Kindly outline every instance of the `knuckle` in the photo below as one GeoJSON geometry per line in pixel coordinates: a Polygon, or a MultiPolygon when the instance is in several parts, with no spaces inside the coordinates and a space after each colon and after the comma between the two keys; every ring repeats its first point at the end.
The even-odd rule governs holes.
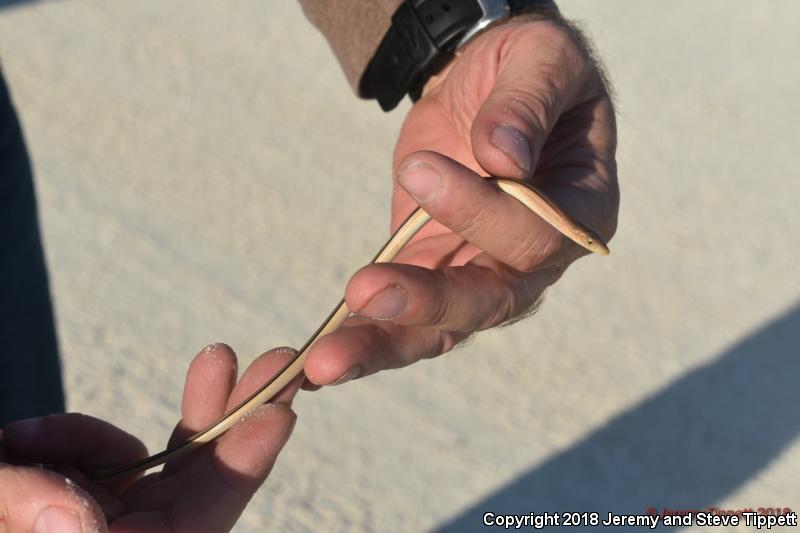
{"type": "Polygon", "coordinates": [[[559,48],[568,44],[572,39],[571,35],[564,26],[552,20],[542,20],[534,22],[535,31],[531,33],[536,36],[537,41],[544,41],[549,43],[553,46],[559,48]]]}
{"type": "MultiPolygon", "coordinates": [[[[530,24],[525,31],[520,31],[507,43],[507,47],[524,51],[535,51],[535,60],[518,62],[522,67],[519,72],[515,72],[515,77],[533,92],[543,95],[544,109],[549,110],[559,107],[559,103],[570,100],[597,72],[590,48],[579,31],[566,23],[549,20],[537,20],[530,24]]],[[[533,95],[527,94],[528,99],[533,95]]]]}
{"type": "MultiPolygon", "coordinates": [[[[370,325],[359,326],[359,341],[358,348],[362,354],[381,353],[388,354],[389,360],[400,356],[400,353],[392,341],[392,336],[390,331],[381,327],[370,327],[370,325]]],[[[381,362],[383,358],[379,357],[373,357],[373,361],[380,369],[384,368],[381,362]]]]}
{"type": "Polygon", "coordinates": [[[447,323],[452,314],[452,303],[448,297],[445,288],[448,281],[444,273],[437,271],[433,271],[434,278],[433,287],[433,300],[432,305],[427,306],[427,315],[424,320],[428,324],[434,326],[442,325],[447,323]]]}
{"type": "Polygon", "coordinates": [[[442,332],[438,337],[436,344],[433,350],[431,350],[429,355],[425,354],[425,358],[430,358],[451,351],[454,347],[463,342],[469,337],[469,334],[450,332],[442,332]]]}
{"type": "Polygon", "coordinates": [[[499,299],[498,304],[494,308],[483,324],[477,329],[482,330],[491,328],[504,323],[513,318],[517,312],[518,304],[518,296],[511,288],[507,287],[503,289],[505,294],[499,299]]]}
{"type": "Polygon", "coordinates": [[[496,97],[501,107],[500,112],[505,115],[516,117],[527,125],[534,133],[543,133],[547,130],[546,125],[553,122],[555,111],[558,106],[559,92],[553,85],[551,81],[543,78],[536,81],[537,89],[532,89],[525,85],[507,86],[500,89],[492,96],[496,97]]]}
{"type": "Polygon", "coordinates": [[[533,34],[537,46],[541,47],[546,42],[547,50],[553,57],[552,65],[557,66],[564,71],[584,70],[591,62],[587,49],[580,35],[580,31],[566,24],[553,21],[542,21],[533,34]]]}

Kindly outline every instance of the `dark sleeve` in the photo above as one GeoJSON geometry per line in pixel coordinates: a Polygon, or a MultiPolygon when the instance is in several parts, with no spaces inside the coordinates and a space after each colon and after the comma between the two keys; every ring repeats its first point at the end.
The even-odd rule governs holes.
{"type": "Polygon", "coordinates": [[[299,0],[308,19],[321,31],[328,41],[344,72],[353,90],[357,93],[360,79],[372,57],[391,24],[391,18],[403,0],[299,0]]]}

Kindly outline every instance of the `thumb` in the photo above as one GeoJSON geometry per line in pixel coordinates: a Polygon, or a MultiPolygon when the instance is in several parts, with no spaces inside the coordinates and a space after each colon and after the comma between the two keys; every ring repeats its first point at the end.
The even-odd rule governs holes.
{"type": "Polygon", "coordinates": [[[474,157],[483,168],[492,175],[522,179],[530,178],[534,174],[542,146],[562,113],[574,106],[592,70],[590,57],[570,31],[550,21],[541,21],[523,24],[514,24],[500,47],[499,69],[495,85],[477,113],[471,128],[471,140],[474,157]]]}
{"type": "Polygon", "coordinates": [[[51,471],[32,467],[23,467],[0,464],[0,510],[4,511],[0,516],[0,531],[18,531],[76,533],[107,531],[106,523],[100,508],[88,494],[68,479],[51,471]]]}

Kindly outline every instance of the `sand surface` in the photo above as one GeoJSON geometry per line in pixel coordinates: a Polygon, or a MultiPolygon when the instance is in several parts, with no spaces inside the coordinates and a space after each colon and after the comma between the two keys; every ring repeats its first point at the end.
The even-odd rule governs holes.
{"type": "MultiPolygon", "coordinates": [[[[478,528],[482,510],[640,512],[647,508],[800,506],[800,324],[798,130],[800,115],[798,2],[604,2],[561,0],[562,11],[584,21],[609,67],[619,101],[621,216],[611,258],[583,260],[551,291],[542,313],[515,326],[478,335],[469,345],[444,357],[298,398],[299,423],[273,474],[244,514],[236,531],[467,531],[478,528]]],[[[0,3],[0,57],[25,126],[35,168],[71,409],[110,419],[160,450],[176,418],[185,369],[194,354],[209,342],[226,341],[247,361],[273,345],[300,345],[338,299],[348,278],[387,237],[391,150],[407,104],[388,116],[352,96],[325,43],[292,1],[59,0],[0,3]]]]}

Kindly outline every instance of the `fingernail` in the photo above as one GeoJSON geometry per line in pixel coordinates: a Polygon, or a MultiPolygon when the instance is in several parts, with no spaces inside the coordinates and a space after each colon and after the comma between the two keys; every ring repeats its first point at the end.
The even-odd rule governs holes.
{"type": "Polygon", "coordinates": [[[440,193],[442,188],[443,182],[441,175],[429,164],[421,162],[416,162],[408,165],[399,171],[397,180],[401,187],[405,190],[416,200],[421,203],[429,202],[435,199],[440,193]]]}
{"type": "Polygon", "coordinates": [[[519,168],[527,173],[531,173],[532,161],[531,147],[527,136],[519,130],[509,125],[500,125],[495,127],[491,134],[490,139],[491,144],[499,149],[512,159],[519,168]]]}
{"type": "Polygon", "coordinates": [[[82,529],[79,517],[75,512],[62,507],[51,506],[44,509],[38,516],[34,526],[34,533],[81,533],[82,529]]]}
{"type": "Polygon", "coordinates": [[[394,285],[382,290],[369,301],[358,313],[361,315],[384,320],[396,317],[404,311],[408,302],[408,296],[405,290],[398,285],[394,285]]]}
{"type": "Polygon", "coordinates": [[[355,366],[350,368],[347,372],[330,385],[340,385],[354,379],[360,375],[361,371],[360,366],[355,366]]]}
{"type": "Polygon", "coordinates": [[[17,421],[10,423],[5,429],[6,433],[13,435],[13,438],[24,439],[32,439],[39,436],[43,429],[42,417],[37,417],[17,421]]]}

